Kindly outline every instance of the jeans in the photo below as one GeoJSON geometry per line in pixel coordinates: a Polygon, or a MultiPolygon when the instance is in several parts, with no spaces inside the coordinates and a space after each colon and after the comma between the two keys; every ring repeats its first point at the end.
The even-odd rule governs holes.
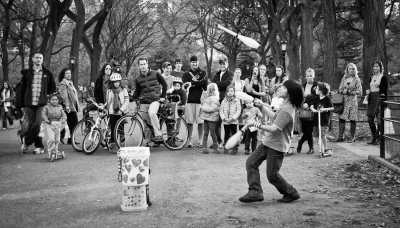
{"type": "Polygon", "coordinates": [[[236,133],[237,131],[238,125],[236,124],[227,124],[223,125],[224,127],[224,142],[226,143],[230,137],[236,133]]]}
{"type": "MultiPolygon", "coordinates": [[[[110,142],[113,143],[115,142],[115,127],[117,123],[117,122],[122,116],[123,115],[118,115],[110,114],[109,117],[109,126],[111,131],[111,135],[110,142]]],[[[123,128],[122,129],[123,131],[123,128]]]]}
{"type": "Polygon", "coordinates": [[[25,107],[25,112],[28,118],[29,122],[29,129],[25,138],[25,145],[28,146],[34,143],[35,148],[44,148],[43,142],[42,141],[42,137],[39,137],[38,135],[40,131],[40,127],[42,120],[42,116],[41,118],[43,107],[44,106],[28,106],[30,107],[25,107]]]}
{"type": "MultiPolygon", "coordinates": [[[[221,129],[222,121],[220,117],[219,119],[216,123],[216,127],[215,129],[217,137],[218,143],[222,143],[221,134],[221,129]]],[[[226,135],[226,132],[225,133],[226,135]]],[[[226,140],[225,141],[226,143],[226,140]]]]}
{"type": "Polygon", "coordinates": [[[263,192],[260,179],[259,167],[265,159],[267,161],[267,167],[266,171],[268,180],[282,195],[293,195],[297,194],[297,190],[284,179],[279,173],[284,157],[284,153],[270,148],[260,143],[257,148],[248,158],[246,162],[247,177],[247,181],[249,186],[249,191],[256,191],[261,193],[263,192]]]}
{"type": "Polygon", "coordinates": [[[7,128],[7,119],[10,125],[13,125],[14,122],[10,111],[11,107],[8,107],[8,109],[7,113],[3,107],[1,115],[2,120],[2,124],[3,128],[7,128]]]}
{"type": "Polygon", "coordinates": [[[204,128],[203,139],[202,146],[203,148],[207,148],[207,144],[208,138],[209,133],[210,133],[213,143],[214,147],[215,146],[219,143],[218,142],[216,131],[215,132],[217,122],[204,120],[204,128]]]}
{"type": "Polygon", "coordinates": [[[245,150],[250,150],[250,145],[253,152],[256,150],[257,146],[257,139],[258,131],[251,132],[249,129],[246,129],[244,136],[245,150]]]}

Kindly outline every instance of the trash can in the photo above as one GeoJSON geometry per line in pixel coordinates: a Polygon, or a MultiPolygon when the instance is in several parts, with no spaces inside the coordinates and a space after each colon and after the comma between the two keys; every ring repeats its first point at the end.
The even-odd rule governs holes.
{"type": "Polygon", "coordinates": [[[118,159],[119,171],[118,180],[122,182],[123,188],[122,200],[121,209],[124,211],[142,211],[147,209],[149,202],[147,202],[148,198],[149,166],[150,148],[146,147],[121,147],[117,153],[118,159]]]}

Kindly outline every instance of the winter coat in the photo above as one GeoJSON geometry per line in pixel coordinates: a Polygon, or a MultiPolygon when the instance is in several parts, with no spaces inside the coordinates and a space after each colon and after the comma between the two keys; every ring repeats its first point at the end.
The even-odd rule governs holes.
{"type": "Polygon", "coordinates": [[[148,71],[147,75],[140,74],[140,75],[136,77],[135,82],[135,84],[136,88],[132,98],[140,98],[142,104],[150,104],[155,101],[157,101],[161,98],[165,98],[166,96],[167,88],[167,84],[165,80],[162,76],[161,74],[156,71],[148,71]]]}
{"type": "Polygon", "coordinates": [[[54,106],[50,104],[49,104],[45,106],[42,111],[42,119],[44,122],[59,121],[63,123],[66,123],[67,117],[61,105],[54,106]]]}
{"type": "Polygon", "coordinates": [[[215,96],[210,96],[203,99],[201,106],[201,111],[200,118],[202,118],[204,120],[216,122],[219,120],[219,116],[220,106],[219,97],[215,96]]]}
{"type": "MultiPolygon", "coordinates": [[[[21,72],[22,76],[21,81],[21,88],[20,92],[23,94],[17,96],[19,100],[16,103],[22,107],[28,106],[32,106],[32,84],[34,75],[34,71],[32,67],[31,68],[22,70],[21,72]]],[[[48,96],[56,91],[56,84],[53,76],[51,72],[42,65],[42,71],[41,90],[38,103],[38,106],[44,106],[47,104],[48,96]]]]}
{"type": "MultiPolygon", "coordinates": [[[[125,113],[128,108],[129,102],[129,96],[127,90],[124,88],[120,91],[119,96],[119,101],[121,102],[120,106],[121,105],[119,110],[124,113],[125,113]]],[[[114,113],[113,104],[114,98],[114,94],[113,90],[109,89],[106,93],[106,106],[109,113],[112,114],[117,114],[115,113],[114,113]]]]}
{"type": "Polygon", "coordinates": [[[59,89],[58,90],[62,99],[63,103],[64,106],[70,108],[70,111],[75,112],[79,112],[80,110],[78,99],[78,95],[77,91],[74,86],[72,82],[66,79],[64,79],[60,82],[59,87],[59,89]]]}
{"type": "Polygon", "coordinates": [[[239,99],[235,98],[234,98],[230,101],[229,102],[226,98],[222,101],[220,109],[220,115],[222,122],[222,124],[239,124],[238,118],[240,117],[241,111],[241,104],[239,99]],[[231,118],[234,120],[230,122],[229,123],[224,120],[225,118],[227,119],[231,118]]]}
{"type": "Polygon", "coordinates": [[[223,73],[222,78],[220,78],[221,72],[222,71],[218,71],[214,77],[212,81],[213,82],[217,84],[220,95],[220,103],[225,97],[225,95],[227,87],[230,85],[233,78],[233,73],[230,71],[226,70],[224,74],[223,73]]]}

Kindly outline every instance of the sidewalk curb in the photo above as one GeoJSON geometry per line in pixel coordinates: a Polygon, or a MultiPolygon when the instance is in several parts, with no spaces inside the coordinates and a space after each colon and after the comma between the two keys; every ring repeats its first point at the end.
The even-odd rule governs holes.
{"type": "Polygon", "coordinates": [[[382,158],[375,156],[369,155],[368,158],[368,160],[371,160],[376,162],[386,167],[395,173],[399,174],[400,172],[400,167],[397,166],[389,162],[382,158]]]}

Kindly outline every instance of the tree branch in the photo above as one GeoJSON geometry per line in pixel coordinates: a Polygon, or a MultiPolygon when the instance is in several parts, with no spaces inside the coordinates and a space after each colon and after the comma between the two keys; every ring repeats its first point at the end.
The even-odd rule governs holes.
{"type": "Polygon", "coordinates": [[[67,45],[61,48],[55,52],[51,53],[51,55],[55,55],[62,51],[63,49],[71,47],[71,45],[67,45]]]}

